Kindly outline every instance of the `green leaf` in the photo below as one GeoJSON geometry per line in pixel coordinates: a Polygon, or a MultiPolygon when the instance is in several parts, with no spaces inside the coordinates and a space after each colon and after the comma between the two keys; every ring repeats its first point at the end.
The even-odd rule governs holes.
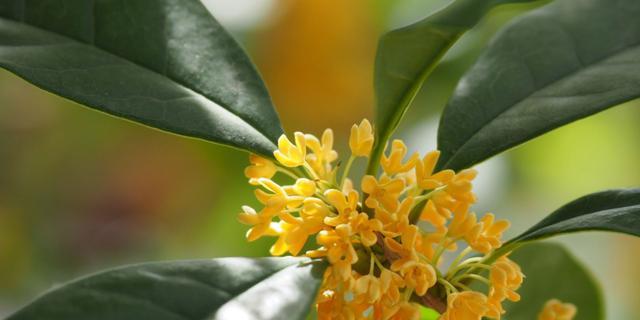
{"type": "Polygon", "coordinates": [[[547,300],[556,298],[566,303],[571,303],[577,306],[578,312],[576,319],[585,320],[604,320],[604,307],[599,286],[590,273],[562,246],[552,243],[536,243],[520,248],[509,257],[520,265],[526,277],[522,287],[517,291],[521,296],[521,301],[514,303],[505,303],[506,314],[505,318],[511,320],[528,320],[535,319],[547,300]]]}
{"type": "Polygon", "coordinates": [[[477,62],[460,81],[442,116],[438,137],[439,149],[442,153],[438,167],[458,170],[468,167],[553,129],[640,96],[640,0],[560,0],[520,17],[497,35],[477,62]]]}
{"type": "Polygon", "coordinates": [[[438,319],[440,315],[438,312],[432,309],[424,307],[420,307],[421,319],[422,320],[438,320],[438,319]]]}
{"type": "Polygon", "coordinates": [[[397,126],[425,80],[443,56],[462,34],[477,24],[482,17],[495,6],[508,3],[531,2],[536,0],[456,0],[442,10],[418,22],[402,28],[390,31],[382,36],[379,42],[375,64],[374,84],[377,101],[376,130],[376,142],[370,162],[369,173],[375,170],[377,163],[386,143],[397,126]]]}
{"type": "Polygon", "coordinates": [[[520,235],[513,239],[507,244],[536,240],[566,233],[590,230],[598,230],[618,232],[632,235],[640,236],[640,189],[620,189],[600,192],[584,196],[569,203],[555,211],[538,223],[520,235]]]}
{"type": "Polygon", "coordinates": [[[49,291],[7,319],[12,320],[46,319],[51,320],[109,320],[114,319],[125,320],[152,319],[156,320],[253,319],[306,319],[322,279],[323,263],[306,259],[289,258],[225,258],[206,260],[151,263],[128,266],[96,274],[69,283],[49,291]]]}
{"type": "Polygon", "coordinates": [[[264,84],[244,51],[197,0],[32,0],[2,0],[0,4],[0,66],[43,89],[101,111],[175,133],[207,140],[271,156],[282,129],[264,84]]]}

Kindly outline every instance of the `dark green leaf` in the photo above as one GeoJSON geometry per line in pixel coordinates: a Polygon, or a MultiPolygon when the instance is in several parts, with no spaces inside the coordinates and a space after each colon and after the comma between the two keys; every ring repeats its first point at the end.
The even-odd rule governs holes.
{"type": "Polygon", "coordinates": [[[32,0],[1,0],[0,5],[0,66],[44,89],[95,109],[175,133],[220,143],[270,156],[275,147],[274,143],[282,131],[264,84],[243,50],[197,0],[32,0]]]}
{"type": "Polygon", "coordinates": [[[552,213],[543,220],[509,242],[514,243],[539,239],[565,233],[590,230],[598,230],[618,232],[640,236],[640,189],[630,189],[628,190],[611,190],[587,195],[571,202],[552,213]]]}
{"type": "Polygon", "coordinates": [[[457,170],[468,167],[553,129],[640,96],[640,0],[559,0],[519,18],[500,32],[477,62],[460,81],[443,114],[438,136],[439,149],[443,152],[438,167],[457,170]]]}
{"type": "Polygon", "coordinates": [[[296,258],[221,258],[208,260],[150,263],[124,267],[92,275],[53,289],[11,316],[6,320],[33,320],[37,319],[58,320],[127,320],[152,319],[156,320],[253,319],[304,319],[309,312],[322,278],[324,263],[296,258]]]}
{"type": "Polygon", "coordinates": [[[378,47],[375,68],[375,89],[377,101],[376,130],[376,144],[370,164],[376,164],[386,142],[396,128],[420,88],[425,80],[441,58],[462,34],[474,26],[489,10],[498,5],[508,3],[531,2],[536,0],[456,0],[447,7],[423,20],[405,27],[391,31],[381,37],[378,47]]]}
{"type": "Polygon", "coordinates": [[[517,291],[521,296],[521,301],[514,303],[505,303],[506,312],[505,319],[514,320],[526,320],[537,319],[538,314],[548,299],[558,299],[566,303],[572,303],[579,309],[576,319],[585,320],[604,320],[604,307],[599,286],[589,272],[565,249],[560,245],[552,243],[534,243],[521,248],[514,252],[510,257],[520,265],[526,277],[522,287],[517,291]]]}

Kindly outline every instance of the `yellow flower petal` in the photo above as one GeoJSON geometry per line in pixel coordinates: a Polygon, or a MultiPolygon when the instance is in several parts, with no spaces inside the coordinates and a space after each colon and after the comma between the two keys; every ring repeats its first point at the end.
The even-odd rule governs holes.
{"type": "Polygon", "coordinates": [[[349,140],[349,144],[351,151],[354,156],[368,157],[371,151],[374,142],[374,138],[371,124],[367,119],[363,119],[359,125],[353,125],[351,129],[351,134],[349,140]]]}

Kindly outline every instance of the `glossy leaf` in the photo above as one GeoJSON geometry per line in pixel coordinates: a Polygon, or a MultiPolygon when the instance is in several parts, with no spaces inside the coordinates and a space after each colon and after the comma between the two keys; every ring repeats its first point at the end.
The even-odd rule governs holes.
{"type": "Polygon", "coordinates": [[[438,146],[442,153],[438,167],[457,170],[468,167],[553,129],[640,96],[640,0],[558,0],[518,18],[498,34],[474,66],[463,76],[443,113],[438,136],[438,146]]]}
{"type": "Polygon", "coordinates": [[[516,303],[505,302],[505,308],[507,312],[503,318],[510,320],[526,320],[537,319],[538,314],[548,299],[556,299],[576,305],[578,310],[576,319],[585,320],[604,320],[604,307],[599,286],[587,269],[579,262],[562,246],[552,243],[535,243],[523,247],[513,253],[510,257],[520,265],[526,277],[522,287],[517,291],[521,296],[521,300],[516,303]]]}
{"type": "Polygon", "coordinates": [[[495,6],[506,3],[531,2],[536,0],[456,0],[442,10],[416,23],[384,34],[379,41],[375,66],[375,91],[377,100],[376,107],[376,142],[382,142],[376,144],[370,164],[377,164],[385,143],[396,128],[417,93],[428,76],[443,56],[462,34],[471,28],[489,11],[495,6]]]}
{"type": "Polygon", "coordinates": [[[199,138],[271,156],[282,130],[264,84],[244,51],[197,0],[91,0],[2,0],[0,4],[0,66],[14,73],[39,87],[95,109],[178,134],[199,138]]]}
{"type": "Polygon", "coordinates": [[[535,240],[566,233],[591,230],[611,231],[640,236],[640,189],[622,189],[605,191],[588,195],[575,200],[560,208],[526,231],[509,242],[514,243],[535,240]]]}
{"type": "Polygon", "coordinates": [[[309,312],[322,279],[323,263],[290,257],[286,258],[224,258],[207,260],[149,263],[124,267],[96,274],[71,282],[46,293],[6,320],[25,320],[40,319],[57,320],[114,319],[125,320],[152,319],[157,320],[276,319],[304,319],[309,312]]]}

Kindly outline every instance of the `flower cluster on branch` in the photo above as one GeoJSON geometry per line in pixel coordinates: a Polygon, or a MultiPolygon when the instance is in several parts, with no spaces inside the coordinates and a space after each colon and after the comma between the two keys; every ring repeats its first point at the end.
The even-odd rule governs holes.
{"type": "MultiPolygon", "coordinates": [[[[472,182],[477,173],[472,169],[455,172],[451,170],[434,171],[439,157],[439,151],[432,151],[422,157],[416,153],[409,155],[407,146],[401,140],[393,140],[389,151],[379,160],[382,171],[379,176],[365,175],[357,185],[348,176],[356,158],[369,156],[374,143],[373,128],[366,119],[352,127],[349,143],[351,154],[343,168],[338,164],[338,154],[333,148],[333,132],[328,128],[320,137],[296,132],[292,142],[283,134],[274,153],[276,162],[254,155],[250,157],[251,165],[244,171],[251,184],[257,186],[255,196],[263,206],[259,211],[245,205],[239,216],[240,221],[251,226],[246,236],[250,242],[264,236],[278,237],[270,251],[272,255],[300,255],[306,246],[305,255],[312,258],[325,258],[329,263],[316,303],[319,319],[420,319],[420,304],[439,310],[441,320],[482,319],[500,319],[505,312],[502,305],[505,300],[517,302],[520,298],[516,291],[525,279],[519,266],[505,255],[493,254],[502,245],[501,236],[510,224],[504,220],[498,220],[489,212],[480,217],[469,209],[477,201],[472,189],[472,182]],[[469,287],[471,280],[486,284],[486,290],[476,291],[469,287]],[[453,257],[446,270],[441,270],[443,258],[448,251],[453,257]],[[289,183],[277,183],[273,177],[280,172],[289,183]],[[308,243],[311,236],[315,236],[316,247],[308,243]]],[[[550,319],[547,311],[542,319],[550,319]]]]}

